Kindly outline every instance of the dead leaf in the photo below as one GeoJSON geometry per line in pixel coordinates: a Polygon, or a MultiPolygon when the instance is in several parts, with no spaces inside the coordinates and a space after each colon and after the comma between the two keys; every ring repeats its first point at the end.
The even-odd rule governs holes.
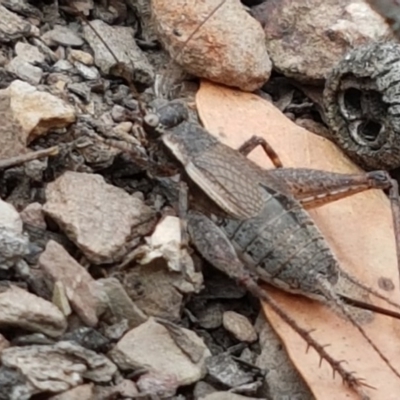
{"type": "MultiPolygon", "coordinates": [[[[199,114],[206,128],[223,142],[236,148],[253,135],[263,136],[275,149],[286,167],[304,167],[344,173],[361,171],[351,162],[329,141],[310,133],[289,120],[271,104],[257,96],[203,81],[196,97],[199,114]]],[[[397,263],[390,205],[383,191],[371,190],[325,206],[310,213],[323,233],[340,262],[342,268],[395,301],[400,302],[397,263]],[[390,278],[396,287],[393,292],[382,292],[377,285],[380,277],[390,278]]],[[[346,360],[348,369],[355,372],[377,390],[364,390],[373,399],[399,399],[400,381],[381,360],[352,325],[335,314],[325,306],[302,297],[290,295],[278,290],[267,288],[273,297],[303,328],[317,330],[311,335],[322,344],[331,344],[327,351],[338,360],[346,360]]],[[[344,386],[340,377],[332,378],[332,368],[324,361],[319,369],[319,357],[313,349],[306,354],[305,342],[273,313],[267,305],[263,304],[266,315],[284,343],[291,359],[309,386],[317,399],[358,399],[357,395],[344,386]]],[[[368,334],[396,368],[400,371],[400,343],[399,338],[400,322],[377,314],[364,328],[368,334]]],[[[272,164],[260,148],[251,153],[251,159],[266,168],[271,168],[272,164]]],[[[371,299],[375,305],[390,308],[379,300],[371,299]]]]}

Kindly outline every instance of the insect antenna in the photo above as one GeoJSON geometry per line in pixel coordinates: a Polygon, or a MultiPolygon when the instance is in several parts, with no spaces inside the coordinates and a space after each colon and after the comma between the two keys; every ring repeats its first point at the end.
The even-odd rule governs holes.
{"type": "MultiPolygon", "coordinates": [[[[174,59],[178,60],[181,55],[189,42],[199,30],[203,27],[206,22],[210,20],[215,13],[225,4],[226,0],[222,0],[207,16],[192,32],[185,41],[184,43],[177,53],[174,59]]],[[[165,73],[161,76],[157,93],[162,97],[166,97],[165,84],[168,80],[171,74],[172,66],[174,64],[174,60],[171,58],[167,65],[165,73]]]]}

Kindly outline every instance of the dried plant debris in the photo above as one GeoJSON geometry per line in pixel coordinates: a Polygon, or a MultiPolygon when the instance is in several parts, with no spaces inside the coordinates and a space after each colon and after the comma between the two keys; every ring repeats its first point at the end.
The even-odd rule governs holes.
{"type": "Polygon", "coordinates": [[[331,129],[334,140],[348,155],[364,168],[371,169],[393,169],[400,166],[400,142],[399,137],[400,131],[399,110],[400,88],[398,78],[400,67],[400,45],[394,42],[385,44],[381,42],[358,47],[347,54],[335,67],[329,75],[324,92],[324,101],[326,112],[326,119],[331,129]]]}

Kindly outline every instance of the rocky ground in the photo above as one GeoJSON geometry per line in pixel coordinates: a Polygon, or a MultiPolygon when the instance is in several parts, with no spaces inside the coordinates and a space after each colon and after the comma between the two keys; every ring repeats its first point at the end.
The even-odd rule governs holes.
{"type": "MultiPolygon", "coordinates": [[[[209,52],[200,40],[189,40],[183,57],[180,49],[196,22],[218,4],[212,1],[202,10],[187,10],[194,15],[171,30],[168,22],[182,11],[178,3],[171,9],[165,1],[154,2],[155,21],[150,19],[148,1],[46,1],[0,0],[0,362],[0,399],[174,399],[312,399],[311,393],[288,362],[284,349],[260,313],[259,302],[210,266],[191,249],[181,246],[180,222],[177,216],[177,192],[174,179],[154,172],[146,159],[148,150],[142,134],[142,104],[157,106],[161,97],[184,97],[190,107],[198,83],[194,76],[207,78],[258,93],[271,101],[291,119],[323,135],[328,135],[314,90],[298,90],[301,85],[321,82],[334,60],[317,55],[326,65],[315,70],[313,61],[296,62],[297,69],[286,66],[292,56],[287,47],[283,58],[280,44],[266,50],[261,27],[237,2],[226,9],[212,28],[231,41],[240,40],[242,47],[225,56],[209,52]],[[115,138],[124,139],[135,155],[110,145],[115,138]],[[169,62],[169,57],[164,48],[184,66],[185,73],[169,62]],[[234,26],[252,34],[237,36],[234,26]],[[98,33],[107,41],[109,48],[99,39],[98,33]],[[220,60],[215,66],[207,57],[220,60]],[[163,48],[157,41],[161,31],[163,48]]],[[[338,47],[329,54],[336,60],[345,49],[338,47]]],[[[262,8],[252,12],[262,20],[262,8]]],[[[380,35],[388,34],[383,26],[380,35]]]]}

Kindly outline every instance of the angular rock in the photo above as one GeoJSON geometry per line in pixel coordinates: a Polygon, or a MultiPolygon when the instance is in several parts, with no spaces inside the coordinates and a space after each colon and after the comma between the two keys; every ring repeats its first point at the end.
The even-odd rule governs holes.
{"type": "Polygon", "coordinates": [[[23,228],[23,224],[20,216],[16,209],[10,204],[0,199],[0,227],[13,231],[17,233],[22,233],[23,228]]]}
{"type": "Polygon", "coordinates": [[[47,201],[44,206],[44,212],[54,219],[69,237],[82,251],[90,261],[97,264],[114,262],[120,260],[126,253],[129,240],[136,235],[147,234],[153,222],[154,212],[140,200],[131,196],[123,190],[114,186],[106,184],[103,177],[99,175],[67,171],[55,181],[49,184],[46,189],[46,195],[47,201]]]}
{"type": "Polygon", "coordinates": [[[140,395],[135,383],[132,381],[127,379],[123,379],[115,385],[106,387],[98,385],[94,388],[94,395],[92,400],[102,400],[125,399],[138,399],[144,395],[140,395]]]}
{"type": "Polygon", "coordinates": [[[198,26],[203,23],[206,16],[210,15],[220,4],[220,0],[210,0],[188,3],[184,0],[175,1],[163,0],[153,0],[152,5],[152,10],[158,37],[174,60],[186,71],[196,76],[204,78],[230,86],[237,87],[246,91],[253,91],[260,88],[270,77],[272,66],[267,50],[264,34],[261,27],[245,10],[239,0],[226,1],[200,28],[198,33],[188,41],[189,37],[198,26]],[[183,18],[181,9],[185,10],[183,18]]]}
{"type": "Polygon", "coordinates": [[[29,242],[27,235],[0,226],[0,269],[8,269],[14,267],[18,267],[22,268],[26,267],[25,261],[22,259],[26,256],[29,255],[30,251],[29,242]]]}
{"type": "Polygon", "coordinates": [[[205,360],[210,356],[210,352],[199,337],[193,332],[187,329],[181,328],[182,333],[192,340],[196,345],[202,348],[202,353],[197,362],[192,361],[191,357],[178,346],[167,329],[162,325],[156,322],[153,318],[149,318],[146,322],[128,332],[117,344],[109,354],[115,363],[122,369],[143,367],[161,377],[165,374],[175,376],[178,386],[188,385],[197,381],[204,377],[206,372],[205,365],[205,360]]]}
{"type": "MultiPolygon", "coordinates": [[[[26,82],[16,80],[12,82],[8,88],[0,91],[0,99],[3,98],[4,105],[0,103],[0,108],[4,107],[5,111],[9,113],[7,117],[11,123],[18,124],[19,132],[19,141],[25,145],[34,139],[48,132],[50,129],[61,128],[65,127],[75,121],[75,109],[57,97],[49,93],[40,91],[26,82]]],[[[0,129],[0,141],[1,139],[2,129],[0,129]]],[[[15,153],[15,149],[9,156],[15,153]]]]}
{"type": "Polygon", "coordinates": [[[6,158],[26,153],[27,152],[26,145],[26,135],[24,135],[23,129],[20,123],[16,118],[12,109],[11,110],[10,98],[6,90],[0,90],[0,114],[2,118],[2,122],[0,125],[0,159],[6,158]]]}
{"type": "Polygon", "coordinates": [[[257,340],[257,335],[253,326],[248,319],[244,316],[240,314],[233,311],[226,311],[223,315],[223,325],[225,329],[231,333],[238,340],[242,342],[247,342],[251,343],[257,340]]]}
{"type": "Polygon", "coordinates": [[[137,382],[137,385],[141,392],[146,393],[151,396],[158,398],[170,398],[175,395],[177,390],[179,386],[179,383],[173,373],[164,372],[162,375],[155,371],[151,371],[151,372],[141,375],[137,382]]]}
{"type": "Polygon", "coordinates": [[[81,50],[73,49],[72,48],[69,52],[68,56],[68,60],[73,63],[77,61],[81,63],[89,66],[93,65],[94,61],[93,56],[90,54],[81,50]]]}
{"type": "MultiPolygon", "coordinates": [[[[97,32],[101,33],[102,37],[114,52],[119,62],[124,63],[128,69],[130,74],[134,80],[146,85],[152,85],[154,78],[154,71],[146,56],[138,46],[134,38],[134,32],[132,28],[119,26],[111,26],[100,20],[94,20],[90,22],[97,32]]],[[[116,60],[110,52],[104,45],[90,27],[85,24],[83,28],[84,32],[84,36],[95,53],[95,63],[101,70],[105,74],[112,73],[112,69],[116,64],[116,60]]]]}
{"type": "Polygon", "coordinates": [[[197,319],[200,326],[205,329],[216,329],[222,325],[223,305],[219,302],[214,303],[210,303],[206,305],[199,303],[195,310],[191,309],[194,313],[197,319]]]}
{"type": "Polygon", "coordinates": [[[41,36],[42,40],[50,47],[59,45],[75,47],[81,47],[84,43],[83,39],[67,27],[56,25],[52,30],[48,31],[41,36]]]}
{"type": "Polygon", "coordinates": [[[97,311],[99,304],[98,296],[93,292],[94,286],[93,284],[94,280],[90,274],[65,250],[63,246],[52,240],[47,243],[45,251],[40,255],[39,262],[40,267],[44,270],[54,285],[58,280],[63,284],[68,299],[73,309],[87,326],[96,326],[98,322],[97,311]]]}
{"type": "Polygon", "coordinates": [[[14,57],[6,67],[6,69],[16,75],[22,80],[33,85],[38,85],[41,81],[43,75],[43,71],[38,67],[33,65],[21,57],[14,57]]]}
{"type": "Polygon", "coordinates": [[[195,400],[199,400],[202,399],[208,395],[213,393],[217,391],[215,388],[208,383],[204,381],[200,381],[196,383],[196,384],[193,391],[193,396],[195,400]]]}
{"type": "Polygon", "coordinates": [[[29,224],[42,229],[46,229],[47,225],[45,221],[43,211],[42,212],[43,207],[42,204],[41,204],[37,202],[33,202],[35,203],[31,203],[21,211],[20,216],[24,224],[29,224]]]}
{"type": "Polygon", "coordinates": [[[12,286],[0,294],[0,326],[6,327],[11,326],[18,327],[36,332],[40,332],[52,337],[58,337],[65,331],[67,324],[63,314],[56,306],[49,302],[26,291],[15,286],[12,286]]]}
{"type": "Polygon", "coordinates": [[[93,351],[99,353],[103,353],[109,350],[110,341],[98,331],[92,328],[85,327],[81,327],[66,333],[62,336],[61,340],[66,341],[72,341],[77,344],[85,348],[93,351]]]}
{"type": "Polygon", "coordinates": [[[32,25],[27,22],[21,17],[5,8],[4,6],[0,5],[0,16],[1,14],[0,23],[0,42],[7,43],[29,35],[32,29],[32,25]]]}
{"type": "Polygon", "coordinates": [[[167,270],[164,262],[158,260],[149,265],[139,266],[130,270],[123,278],[122,283],[125,290],[128,295],[139,309],[148,316],[153,316],[168,319],[174,321],[179,321],[183,304],[183,296],[180,290],[176,286],[186,278],[182,273],[174,273],[167,270]]]}
{"type": "Polygon", "coordinates": [[[84,64],[77,61],[74,64],[74,65],[80,75],[86,80],[95,80],[100,78],[100,74],[97,68],[92,66],[88,66],[84,64]]]}
{"type": "Polygon", "coordinates": [[[39,50],[39,48],[28,43],[20,42],[18,42],[15,46],[15,51],[17,56],[30,63],[34,63],[36,62],[41,63],[45,61],[45,57],[43,53],[39,50]]]}
{"type": "Polygon", "coordinates": [[[207,367],[208,371],[208,375],[214,380],[228,387],[237,387],[252,382],[254,379],[254,373],[246,370],[240,363],[233,359],[229,353],[222,353],[215,356],[208,358],[206,362],[207,367]]]}
{"type": "Polygon", "coordinates": [[[364,0],[314,0],[306,2],[289,0],[273,0],[262,3],[252,9],[252,14],[261,24],[265,30],[267,48],[275,69],[287,76],[308,83],[321,84],[334,65],[352,48],[370,42],[390,40],[391,34],[390,29],[383,19],[368,6],[364,0]]]}
{"type": "Polygon", "coordinates": [[[158,258],[164,259],[167,263],[168,268],[172,271],[181,272],[183,264],[188,258],[187,250],[183,248],[181,234],[181,223],[179,218],[172,216],[168,216],[158,223],[156,228],[152,235],[145,239],[148,246],[142,246],[141,248],[142,258],[139,260],[141,264],[148,264],[152,261],[158,258]]]}
{"type": "Polygon", "coordinates": [[[72,342],[67,342],[63,341],[53,345],[36,345],[21,347],[11,347],[3,351],[1,355],[1,362],[6,367],[18,370],[25,380],[21,385],[30,395],[44,392],[55,393],[59,393],[68,390],[81,384],[86,380],[102,383],[110,382],[117,369],[116,366],[104,355],[97,354],[78,345],[72,342]]]}
{"type": "Polygon", "coordinates": [[[93,388],[93,384],[84,384],[86,385],[81,385],[69,390],[54,396],[50,396],[49,400],[93,400],[94,391],[93,388]]]}
{"type": "Polygon", "coordinates": [[[147,316],[135,304],[128,295],[120,282],[115,278],[98,279],[96,282],[107,297],[107,305],[117,322],[120,322],[125,319],[128,320],[129,328],[135,328],[147,320],[147,316]]]}

